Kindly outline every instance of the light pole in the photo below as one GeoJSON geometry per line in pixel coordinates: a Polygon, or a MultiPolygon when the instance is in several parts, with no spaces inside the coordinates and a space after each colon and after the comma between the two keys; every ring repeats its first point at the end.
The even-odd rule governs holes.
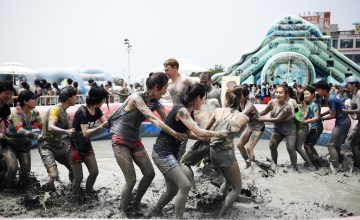
{"type": "Polygon", "coordinates": [[[130,83],[130,53],[132,46],[130,43],[130,40],[128,39],[124,39],[124,44],[126,45],[126,49],[128,53],[128,73],[129,85],[130,83]]]}

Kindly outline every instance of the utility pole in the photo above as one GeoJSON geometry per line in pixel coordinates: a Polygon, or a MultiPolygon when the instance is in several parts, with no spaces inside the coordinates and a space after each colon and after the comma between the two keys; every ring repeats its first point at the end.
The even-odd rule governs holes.
{"type": "Polygon", "coordinates": [[[126,49],[128,53],[128,78],[129,82],[128,82],[130,85],[130,53],[132,46],[130,43],[130,40],[126,38],[125,40],[124,38],[124,44],[126,45],[126,49]]]}

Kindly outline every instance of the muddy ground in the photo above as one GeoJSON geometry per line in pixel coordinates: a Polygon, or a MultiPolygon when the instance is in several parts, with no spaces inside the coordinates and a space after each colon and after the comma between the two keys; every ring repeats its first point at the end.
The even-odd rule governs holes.
{"type": "MultiPolygon", "coordinates": [[[[360,172],[345,170],[334,173],[328,168],[322,168],[318,170],[309,170],[303,167],[304,161],[298,156],[299,172],[294,172],[290,167],[289,157],[284,142],[279,147],[279,161],[275,173],[270,170],[266,171],[254,163],[250,168],[245,169],[245,163],[237,150],[236,155],[240,166],[243,182],[243,194],[227,213],[224,218],[261,219],[309,219],[338,218],[352,216],[360,216],[360,172]]],[[[150,218],[149,212],[158,200],[165,187],[164,177],[155,166],[156,176],[142,201],[141,209],[130,210],[128,216],[124,216],[119,210],[121,198],[120,194],[124,183],[123,175],[114,158],[109,139],[93,142],[99,169],[99,175],[94,187],[95,192],[91,194],[72,195],[67,177],[68,172],[63,166],[59,165],[60,175],[60,181],[56,182],[56,191],[50,192],[45,192],[39,187],[47,181],[47,174],[36,149],[32,149],[32,178],[16,192],[7,192],[1,189],[0,194],[0,216],[7,218],[134,218],[150,218]]],[[[223,179],[205,167],[201,166],[194,168],[197,191],[190,192],[184,216],[186,218],[215,218],[221,206],[222,198],[218,189],[223,179]]],[[[272,164],[267,160],[270,156],[267,140],[261,140],[255,149],[256,159],[268,165],[272,164]]],[[[163,211],[164,216],[156,218],[174,218],[174,200],[163,211]]],[[[143,141],[147,151],[151,156],[151,148],[156,138],[144,138],[143,141]]],[[[323,155],[327,155],[327,149],[323,147],[317,147],[318,152],[323,155]]],[[[137,180],[141,175],[141,171],[137,168],[137,180]]],[[[84,165],[84,180],[88,174],[84,165]]]]}

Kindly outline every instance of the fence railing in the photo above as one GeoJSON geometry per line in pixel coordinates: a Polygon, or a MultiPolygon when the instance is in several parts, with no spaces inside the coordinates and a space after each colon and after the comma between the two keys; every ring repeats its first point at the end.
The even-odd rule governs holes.
{"type": "MultiPolygon", "coordinates": [[[[59,101],[59,97],[57,96],[40,96],[37,105],[39,106],[43,106],[56,105],[59,101]]],[[[86,96],[87,95],[75,95],[77,96],[77,100],[76,104],[85,104],[86,96]]],[[[118,103],[120,100],[118,95],[109,95],[109,103],[118,103]]],[[[12,100],[10,102],[11,106],[15,107],[16,105],[17,96],[12,96],[12,100]]]]}

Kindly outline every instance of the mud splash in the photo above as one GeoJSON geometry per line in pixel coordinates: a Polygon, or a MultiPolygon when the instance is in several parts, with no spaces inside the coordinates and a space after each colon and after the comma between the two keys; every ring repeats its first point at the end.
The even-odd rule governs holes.
{"type": "MultiPolygon", "coordinates": [[[[257,160],[263,164],[254,163],[250,168],[245,169],[246,165],[239,154],[236,154],[240,166],[244,189],[238,199],[226,214],[224,218],[235,218],[252,219],[256,218],[291,219],[297,218],[306,219],[315,219],[354,216],[360,216],[360,187],[360,172],[356,170],[350,170],[351,166],[346,166],[342,169],[334,173],[327,167],[316,170],[309,170],[301,165],[298,173],[292,171],[287,153],[284,146],[280,145],[278,164],[274,173],[271,161],[267,159],[269,155],[267,142],[261,140],[256,149],[257,160]]],[[[26,185],[19,186],[17,192],[6,192],[0,188],[0,215],[9,218],[95,218],[103,219],[108,218],[148,218],[152,209],[165,189],[165,184],[163,176],[155,167],[156,176],[139,207],[130,206],[127,216],[120,212],[121,192],[124,182],[123,176],[113,156],[111,151],[104,150],[103,146],[110,145],[110,142],[94,142],[94,144],[99,170],[99,175],[94,187],[96,191],[90,194],[82,193],[74,196],[67,178],[68,171],[59,164],[60,180],[55,183],[56,191],[44,192],[41,187],[47,180],[47,175],[37,152],[32,152],[33,173],[26,185]]],[[[194,169],[197,191],[190,191],[184,217],[192,219],[209,218],[215,218],[223,202],[223,196],[219,193],[219,188],[223,181],[222,177],[216,172],[203,166],[194,169]]],[[[166,219],[174,217],[174,200],[164,208],[162,216],[155,218],[162,218],[166,219]]],[[[317,148],[319,153],[326,154],[327,148],[317,148]]],[[[140,178],[142,172],[136,168],[137,182],[140,178]]],[[[151,146],[152,138],[147,145],[145,140],[145,146],[151,146]]],[[[84,174],[85,182],[87,175],[85,167],[84,174]]],[[[145,149],[151,154],[151,148],[145,149]]]]}

